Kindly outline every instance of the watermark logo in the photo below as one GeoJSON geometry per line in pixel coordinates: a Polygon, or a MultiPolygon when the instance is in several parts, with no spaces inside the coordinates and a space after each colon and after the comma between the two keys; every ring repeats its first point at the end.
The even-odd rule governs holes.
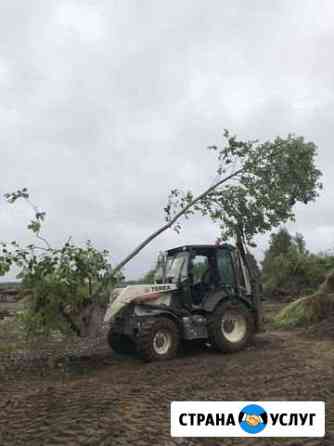
{"type": "Polygon", "coordinates": [[[325,403],[321,401],[258,401],[254,402],[240,401],[173,401],[171,405],[171,435],[175,437],[323,437],[325,433],[325,403]]]}
{"type": "Polygon", "coordinates": [[[267,424],[268,420],[268,416],[265,410],[260,406],[256,404],[246,405],[240,412],[239,415],[239,423],[241,428],[246,432],[252,434],[256,434],[264,430],[267,424]]]}

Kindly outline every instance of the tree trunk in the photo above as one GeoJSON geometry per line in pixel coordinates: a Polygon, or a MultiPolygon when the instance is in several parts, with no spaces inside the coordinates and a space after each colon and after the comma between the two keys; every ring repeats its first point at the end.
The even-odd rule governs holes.
{"type": "Polygon", "coordinates": [[[77,334],[82,337],[96,337],[101,333],[103,322],[107,307],[107,304],[102,304],[95,302],[93,302],[84,307],[80,313],[76,315],[70,315],[73,322],[78,329],[77,334]]]}

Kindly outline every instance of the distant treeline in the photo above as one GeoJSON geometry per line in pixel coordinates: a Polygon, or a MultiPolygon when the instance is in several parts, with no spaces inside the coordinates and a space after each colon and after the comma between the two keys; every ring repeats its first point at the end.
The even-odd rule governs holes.
{"type": "Polygon", "coordinates": [[[329,246],[327,252],[313,253],[307,250],[303,235],[298,233],[293,236],[285,228],[281,228],[278,232],[271,235],[268,249],[266,250],[264,259],[262,263],[262,281],[266,297],[282,298],[288,300],[311,294],[319,288],[320,284],[324,282],[329,272],[334,271],[334,256],[329,246]]]}
{"type": "Polygon", "coordinates": [[[21,286],[21,282],[15,281],[9,281],[5,282],[0,282],[0,289],[15,288],[20,288],[21,286]]]}

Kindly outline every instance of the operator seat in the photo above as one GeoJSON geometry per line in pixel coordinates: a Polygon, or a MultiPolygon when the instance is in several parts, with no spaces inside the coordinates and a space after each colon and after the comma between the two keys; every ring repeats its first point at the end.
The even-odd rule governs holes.
{"type": "Polygon", "coordinates": [[[213,266],[209,264],[206,270],[202,273],[200,281],[193,286],[192,289],[193,303],[196,305],[201,305],[206,296],[212,287],[214,282],[215,282],[214,276],[214,272],[212,267],[213,266]]]}

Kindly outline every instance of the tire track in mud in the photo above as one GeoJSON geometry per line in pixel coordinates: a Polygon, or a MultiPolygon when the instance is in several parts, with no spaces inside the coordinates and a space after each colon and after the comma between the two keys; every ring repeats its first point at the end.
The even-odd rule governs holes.
{"type": "MultiPolygon", "coordinates": [[[[123,358],[109,354],[101,359],[101,364],[95,364],[84,377],[74,375],[65,379],[21,377],[18,382],[9,382],[0,386],[1,393],[0,412],[0,444],[4,446],[20,445],[101,445],[124,446],[129,445],[144,446],[148,445],[167,446],[176,444],[193,445],[212,445],[255,444],[239,439],[216,440],[204,439],[171,439],[169,435],[169,405],[171,400],[219,400],[322,399],[327,401],[327,413],[328,429],[334,430],[334,380],[332,368],[315,360],[312,342],[301,340],[291,334],[266,334],[259,337],[255,345],[245,351],[231,355],[222,355],[206,351],[193,352],[169,362],[145,364],[134,358],[123,358]]],[[[275,441],[264,439],[257,441],[257,445],[276,445],[275,441]]],[[[283,443],[281,439],[277,444],[312,445],[308,441],[283,443]]],[[[313,440],[312,446],[326,444],[327,440],[313,440]]]]}

